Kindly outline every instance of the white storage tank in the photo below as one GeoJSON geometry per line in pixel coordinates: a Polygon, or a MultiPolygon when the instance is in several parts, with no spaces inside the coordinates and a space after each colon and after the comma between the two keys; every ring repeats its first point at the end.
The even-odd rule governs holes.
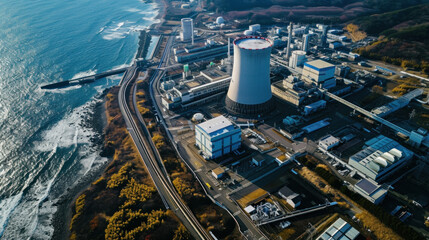
{"type": "Polygon", "coordinates": [[[193,19],[189,18],[182,18],[181,21],[181,40],[184,41],[188,41],[192,39],[193,35],[193,19]]]}
{"type": "Polygon", "coordinates": [[[237,38],[234,42],[234,61],[232,77],[226,99],[226,106],[228,111],[234,114],[243,115],[259,115],[270,111],[274,105],[271,102],[272,96],[270,80],[270,60],[271,50],[273,43],[266,38],[254,36],[237,38]]]}
{"type": "Polygon", "coordinates": [[[204,119],[204,115],[201,113],[197,113],[193,115],[192,120],[196,122],[200,122],[204,119]]]}
{"type": "Polygon", "coordinates": [[[250,36],[253,35],[253,31],[249,30],[246,30],[242,33],[246,36],[250,36]]]}
{"type": "Polygon", "coordinates": [[[224,18],[221,16],[219,16],[218,18],[217,16],[216,23],[220,25],[220,24],[224,24],[225,22],[224,18]]]}

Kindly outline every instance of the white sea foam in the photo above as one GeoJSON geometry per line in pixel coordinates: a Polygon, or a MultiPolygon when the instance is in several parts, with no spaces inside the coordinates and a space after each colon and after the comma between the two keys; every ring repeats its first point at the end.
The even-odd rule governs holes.
{"type": "Polygon", "coordinates": [[[97,72],[97,70],[94,70],[90,69],[92,70],[88,70],[86,71],[80,72],[74,75],[72,78],[73,79],[84,77],[96,74],[97,72]]]}
{"type": "Polygon", "coordinates": [[[18,194],[2,200],[0,202],[0,238],[3,234],[3,232],[6,225],[8,221],[10,215],[14,210],[19,203],[22,197],[22,192],[18,194]]]}
{"type": "MultiPolygon", "coordinates": [[[[92,147],[91,139],[97,134],[85,124],[81,124],[82,120],[82,116],[92,114],[92,106],[102,99],[93,99],[93,100],[75,109],[47,131],[42,132],[42,140],[34,144],[34,150],[41,153],[45,152],[48,153],[44,162],[51,165],[47,165],[44,171],[39,174],[36,180],[26,191],[25,195],[20,194],[0,201],[0,233],[4,232],[5,237],[9,239],[13,239],[17,237],[23,239],[27,238],[48,239],[52,236],[54,229],[52,226],[52,218],[57,209],[54,203],[58,201],[57,199],[49,198],[52,187],[55,183],[66,161],[74,157],[71,150],[68,157],[56,154],[60,148],[70,148],[78,150],[78,158],[73,165],[78,166],[76,175],[74,179],[79,179],[96,167],[106,162],[108,158],[103,158],[99,156],[99,151],[92,147]],[[9,219],[12,219],[9,224],[7,224],[9,219]],[[61,160],[57,158],[61,156],[61,160]]],[[[72,186],[77,183],[69,183],[72,186]]]]}
{"type": "Polygon", "coordinates": [[[142,9],[134,8],[130,8],[125,11],[130,12],[134,12],[132,13],[136,12],[140,12],[141,10],[142,9]]]}

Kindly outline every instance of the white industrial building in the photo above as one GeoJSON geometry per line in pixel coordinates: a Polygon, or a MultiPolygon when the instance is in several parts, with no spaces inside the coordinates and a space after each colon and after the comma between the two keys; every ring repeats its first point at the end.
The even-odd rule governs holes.
{"type": "Polygon", "coordinates": [[[302,51],[307,52],[308,52],[310,46],[309,45],[310,37],[313,35],[311,34],[306,34],[303,36],[303,40],[302,51]]]}
{"type": "Polygon", "coordinates": [[[360,234],[358,230],[357,230],[348,223],[341,218],[339,218],[322,233],[317,239],[318,240],[332,240],[336,239],[345,240],[354,240],[358,238],[360,234]]]}
{"type": "Polygon", "coordinates": [[[370,180],[371,179],[362,179],[357,183],[356,183],[354,187],[354,191],[358,193],[374,204],[378,204],[382,202],[387,194],[388,190],[379,185],[375,182],[370,180]]]}
{"type": "Polygon", "coordinates": [[[180,36],[182,41],[188,41],[193,39],[193,34],[194,29],[193,24],[193,19],[189,18],[185,18],[181,19],[181,31],[180,36]]]}
{"type": "Polygon", "coordinates": [[[234,62],[232,76],[226,99],[226,107],[229,112],[240,115],[258,115],[269,112],[273,106],[271,102],[272,97],[270,79],[270,58],[272,45],[271,41],[265,38],[253,36],[248,37],[243,37],[239,38],[234,41],[234,62]]]}
{"type": "Polygon", "coordinates": [[[335,67],[334,65],[324,61],[320,60],[315,60],[313,61],[304,63],[304,66],[302,74],[302,79],[307,82],[316,84],[318,87],[327,89],[332,88],[336,86],[336,80],[334,76],[335,74],[335,67]]]}
{"type": "Polygon", "coordinates": [[[285,199],[288,204],[294,208],[295,208],[301,205],[301,199],[300,195],[294,192],[289,188],[287,186],[283,186],[278,192],[279,195],[284,199],[285,199]]]}
{"type": "Polygon", "coordinates": [[[202,152],[202,153],[206,159],[212,159],[220,157],[231,152],[240,148],[241,144],[241,129],[230,121],[224,116],[220,116],[196,125],[195,129],[195,133],[196,145],[202,152]]]}
{"type": "Polygon", "coordinates": [[[355,154],[349,158],[349,165],[356,169],[359,174],[364,176],[377,182],[381,181],[401,168],[413,157],[413,152],[404,147],[397,142],[389,138],[382,135],[379,136],[370,140],[365,143],[364,149],[355,154]]]}
{"type": "Polygon", "coordinates": [[[296,51],[293,51],[291,56],[289,60],[289,67],[295,68],[300,67],[302,67],[307,60],[306,53],[305,51],[298,50],[294,50],[296,51]]]}
{"type": "Polygon", "coordinates": [[[329,151],[330,150],[336,146],[338,146],[340,144],[340,140],[338,138],[331,136],[333,135],[328,135],[319,140],[319,142],[318,147],[323,150],[325,151],[329,151]]]}

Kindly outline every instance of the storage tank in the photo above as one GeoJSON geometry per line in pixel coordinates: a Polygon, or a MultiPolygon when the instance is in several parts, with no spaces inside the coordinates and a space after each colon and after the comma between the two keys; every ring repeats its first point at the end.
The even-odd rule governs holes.
{"type": "Polygon", "coordinates": [[[224,24],[225,22],[224,18],[221,16],[219,16],[218,18],[217,16],[216,23],[220,25],[220,24],[224,24]]]}
{"type": "Polygon", "coordinates": [[[293,51],[292,54],[291,58],[289,60],[289,67],[296,68],[304,65],[304,64],[307,60],[306,56],[306,52],[305,51],[297,50],[295,51],[293,51]]]}
{"type": "Polygon", "coordinates": [[[193,115],[192,120],[196,122],[200,122],[204,119],[204,115],[201,113],[197,113],[193,115]]]}
{"type": "Polygon", "coordinates": [[[182,18],[181,21],[181,31],[182,29],[181,36],[181,40],[184,41],[188,41],[192,39],[193,35],[193,19],[189,18],[182,18]]]}
{"type": "Polygon", "coordinates": [[[246,30],[242,33],[246,36],[250,36],[253,35],[253,31],[251,30],[246,30]]]}
{"type": "Polygon", "coordinates": [[[226,99],[226,107],[229,112],[240,115],[259,115],[268,112],[274,107],[271,103],[272,96],[270,82],[270,57],[272,45],[272,42],[266,38],[254,36],[249,36],[238,38],[234,41],[234,62],[232,76],[226,99]]]}

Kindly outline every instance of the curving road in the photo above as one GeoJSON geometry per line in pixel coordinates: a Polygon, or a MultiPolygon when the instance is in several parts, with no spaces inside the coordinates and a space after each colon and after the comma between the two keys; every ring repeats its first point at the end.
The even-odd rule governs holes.
{"type": "Polygon", "coordinates": [[[200,224],[192,212],[182,201],[179,195],[165,172],[160,167],[157,160],[159,157],[151,139],[148,131],[145,125],[143,124],[138,125],[135,120],[128,104],[127,98],[131,90],[134,80],[137,76],[138,72],[137,66],[133,65],[127,71],[124,75],[120,83],[119,100],[120,109],[126,124],[126,126],[150,175],[166,207],[171,209],[182,221],[182,222],[196,239],[212,239],[211,237],[200,224]]]}

